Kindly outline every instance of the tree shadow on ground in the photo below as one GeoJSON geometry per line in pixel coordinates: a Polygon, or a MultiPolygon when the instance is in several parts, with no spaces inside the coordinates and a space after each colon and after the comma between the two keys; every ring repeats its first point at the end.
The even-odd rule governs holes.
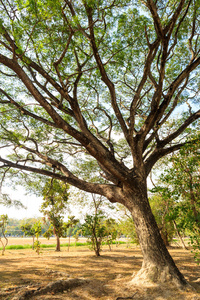
{"type": "MultiPolygon", "coordinates": [[[[139,249],[133,249],[119,248],[111,252],[104,249],[100,257],[95,257],[92,252],[86,249],[71,252],[63,251],[59,253],[45,250],[39,257],[33,252],[24,250],[23,252],[18,251],[2,258],[0,267],[1,275],[1,287],[10,287],[23,285],[44,284],[58,280],[64,280],[74,278],[80,278],[89,279],[88,283],[74,289],[66,290],[59,294],[43,295],[31,299],[36,300],[41,299],[51,299],[70,300],[74,299],[85,300],[95,300],[99,299],[104,300],[115,300],[119,297],[130,297],[134,295],[134,300],[181,300],[200,299],[200,295],[193,291],[181,291],[173,287],[165,285],[153,286],[134,286],[129,284],[132,278],[132,273],[138,271],[142,264],[142,256],[139,249]]],[[[200,292],[200,283],[198,280],[200,273],[200,268],[195,263],[190,253],[180,249],[169,249],[181,271],[189,282],[200,292]]],[[[0,297],[0,299],[6,300],[10,298],[0,297]]]]}

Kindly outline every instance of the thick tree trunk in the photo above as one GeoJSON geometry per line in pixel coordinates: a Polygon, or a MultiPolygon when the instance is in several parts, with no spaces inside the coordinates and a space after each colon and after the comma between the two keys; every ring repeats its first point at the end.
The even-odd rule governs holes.
{"type": "Polygon", "coordinates": [[[56,250],[54,250],[59,252],[60,250],[60,238],[57,234],[56,236],[56,240],[57,242],[56,246],[56,250]]]}
{"type": "Polygon", "coordinates": [[[170,246],[168,239],[168,234],[169,233],[165,232],[160,231],[161,236],[164,242],[165,246],[168,246],[166,247],[170,246]]]}
{"type": "Polygon", "coordinates": [[[133,283],[156,282],[162,282],[173,281],[178,285],[183,287],[187,285],[187,282],[176,266],[163,241],[161,237],[160,232],[150,207],[148,199],[147,194],[146,184],[138,183],[137,188],[124,190],[125,197],[124,199],[127,207],[131,211],[139,241],[143,255],[143,262],[141,270],[136,274],[132,281],[133,283]]]}

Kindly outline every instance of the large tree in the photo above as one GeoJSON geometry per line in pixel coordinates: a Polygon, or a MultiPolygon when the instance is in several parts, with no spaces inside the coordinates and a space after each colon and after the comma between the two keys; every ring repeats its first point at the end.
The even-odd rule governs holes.
{"type": "Polygon", "coordinates": [[[170,279],[185,286],[186,281],[175,265],[163,242],[149,204],[147,194],[147,178],[152,168],[159,159],[181,147],[185,142],[185,138],[200,116],[198,107],[200,51],[199,38],[200,31],[199,16],[200,4],[198,0],[162,1],[96,0],[34,0],[1,0],[0,5],[1,18],[0,23],[0,77],[1,140],[3,149],[9,148],[8,157],[2,152],[0,160],[3,177],[11,171],[16,174],[21,172],[25,179],[27,171],[61,180],[87,192],[106,196],[112,203],[117,202],[126,206],[132,214],[144,258],[142,267],[135,279],[159,281],[170,279]],[[88,163],[90,172],[86,171],[88,163]]]}

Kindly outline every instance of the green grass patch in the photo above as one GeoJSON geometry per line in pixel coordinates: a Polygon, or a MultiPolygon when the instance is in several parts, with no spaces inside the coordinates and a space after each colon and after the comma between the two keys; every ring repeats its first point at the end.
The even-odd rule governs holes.
{"type": "MultiPolygon", "coordinates": [[[[75,243],[77,244],[73,243],[70,243],[70,247],[86,246],[92,244],[88,242],[83,243],[79,242],[75,243]]],[[[47,244],[49,245],[45,244],[41,244],[40,247],[43,248],[55,248],[56,246],[56,244],[47,244]]],[[[69,244],[67,243],[64,243],[60,244],[60,247],[68,247],[69,244]]]]}
{"type": "MultiPolygon", "coordinates": [[[[83,246],[91,245],[91,243],[90,242],[80,243],[82,242],[78,242],[76,243],[70,243],[70,247],[83,246]]],[[[65,244],[61,244],[61,247],[68,247],[69,244],[67,243],[63,243],[65,244]]]]}
{"type": "MultiPolygon", "coordinates": [[[[6,246],[6,249],[10,250],[15,249],[13,250],[22,249],[28,249],[32,248],[32,245],[9,245],[11,246],[6,246]]],[[[0,249],[1,250],[2,250],[2,246],[0,249]]]]}
{"type": "MultiPolygon", "coordinates": [[[[7,251],[8,250],[12,250],[27,249],[32,249],[32,245],[28,245],[29,244],[25,245],[14,245],[6,246],[7,251]]],[[[70,247],[81,246],[87,246],[91,244],[92,243],[86,242],[84,243],[78,242],[76,244],[74,243],[70,243],[70,247]]],[[[43,248],[56,248],[56,244],[41,244],[40,247],[43,248]]],[[[68,243],[63,243],[65,244],[61,244],[60,247],[68,247],[68,243]]],[[[3,247],[0,247],[0,250],[3,250],[3,247]]]]}
{"type": "Polygon", "coordinates": [[[124,241],[113,241],[112,244],[126,244],[126,242],[124,241]]]}
{"type": "Polygon", "coordinates": [[[55,248],[56,246],[56,244],[42,244],[41,243],[40,248],[55,248]]]}
{"type": "MultiPolygon", "coordinates": [[[[32,249],[32,245],[28,245],[29,244],[25,245],[14,245],[6,246],[7,251],[8,250],[12,250],[27,249],[32,249]]],[[[91,242],[84,242],[86,243],[80,242],[76,242],[78,243],[70,243],[70,247],[75,247],[86,246],[90,246],[91,244],[91,242]]],[[[40,247],[41,249],[50,248],[56,248],[56,244],[41,244],[40,247]]],[[[113,241],[112,244],[126,244],[126,242],[122,241],[117,241],[119,242],[113,241]]],[[[59,246],[62,247],[68,247],[68,243],[63,243],[59,246]]],[[[103,245],[107,245],[107,242],[103,242],[103,245]]],[[[0,247],[0,251],[1,250],[4,248],[0,247]]]]}

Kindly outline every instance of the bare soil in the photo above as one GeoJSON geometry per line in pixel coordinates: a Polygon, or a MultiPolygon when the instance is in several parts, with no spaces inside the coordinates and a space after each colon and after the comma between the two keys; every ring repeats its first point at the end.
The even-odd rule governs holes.
{"type": "MultiPolygon", "coordinates": [[[[161,285],[138,286],[130,285],[133,273],[140,269],[142,262],[142,255],[139,247],[134,247],[128,248],[124,245],[114,246],[111,253],[105,245],[100,257],[95,257],[94,253],[86,247],[72,247],[68,253],[67,248],[61,248],[61,252],[55,252],[54,249],[43,249],[39,256],[32,250],[28,249],[18,250],[6,250],[5,255],[0,257],[0,299],[6,300],[10,299],[14,299],[19,290],[19,286],[30,290],[33,286],[41,285],[44,286],[52,281],[80,278],[88,280],[80,286],[69,288],[61,293],[55,293],[53,292],[38,296],[30,297],[34,300],[46,299],[92,300],[96,299],[107,300],[125,299],[146,300],[200,300],[200,267],[194,261],[192,254],[188,251],[176,248],[169,249],[171,254],[180,270],[194,289],[182,290],[165,284],[161,285]]],[[[23,244],[18,242],[17,244],[23,244]]]]}

